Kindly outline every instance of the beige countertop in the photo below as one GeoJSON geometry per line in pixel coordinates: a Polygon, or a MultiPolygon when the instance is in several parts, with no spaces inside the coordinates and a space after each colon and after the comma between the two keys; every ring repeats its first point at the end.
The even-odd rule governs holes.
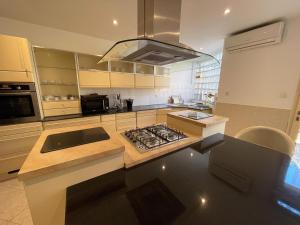
{"type": "Polygon", "coordinates": [[[200,140],[202,138],[187,134],[188,137],[178,142],[172,143],[145,153],[140,153],[133,144],[131,144],[123,134],[118,132],[111,132],[106,130],[111,139],[102,141],[82,145],[46,153],[40,152],[48,135],[91,128],[100,126],[98,125],[84,125],[86,126],[69,127],[43,131],[41,135],[28,156],[18,174],[18,178],[22,180],[45,174],[80,164],[112,155],[117,153],[124,152],[124,164],[126,168],[134,166],[147,161],[187,146],[200,140]]]}
{"type": "Polygon", "coordinates": [[[198,120],[194,120],[186,117],[181,116],[180,114],[190,112],[194,112],[191,110],[183,110],[185,111],[173,112],[169,113],[166,115],[174,118],[184,120],[192,123],[196,125],[198,125],[202,127],[209,127],[209,126],[217,124],[226,122],[229,120],[228,118],[216,115],[214,115],[211,117],[203,119],[198,120]]]}
{"type": "Polygon", "coordinates": [[[55,129],[43,131],[41,135],[38,140],[29,154],[22,167],[18,174],[19,179],[25,179],[45,174],[51,172],[87,162],[96,159],[98,159],[126,151],[125,150],[124,144],[121,143],[118,138],[117,133],[107,131],[111,139],[106,140],[82,145],[51,152],[45,153],[40,152],[45,141],[48,135],[62,133],[72,131],[92,128],[100,126],[98,125],[84,125],[86,126],[81,126],[55,129]]]}
{"type": "Polygon", "coordinates": [[[186,147],[191,144],[192,144],[201,140],[202,138],[190,135],[186,133],[185,133],[188,137],[177,142],[171,143],[150,151],[142,153],[139,152],[134,145],[129,142],[125,136],[121,133],[117,135],[119,135],[119,139],[125,146],[125,152],[124,159],[125,167],[128,168],[150,160],[166,154],[177,150],[186,147]]]}

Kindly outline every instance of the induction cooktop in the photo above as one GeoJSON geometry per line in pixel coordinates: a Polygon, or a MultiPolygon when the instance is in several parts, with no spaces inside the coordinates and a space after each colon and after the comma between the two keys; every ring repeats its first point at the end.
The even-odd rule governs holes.
{"type": "Polygon", "coordinates": [[[41,153],[45,153],[60,150],[67,148],[73,147],[90,143],[106,140],[110,139],[109,135],[106,132],[102,127],[96,127],[98,128],[93,128],[87,129],[68,132],[55,134],[51,135],[48,136],[42,148],[41,153]]]}

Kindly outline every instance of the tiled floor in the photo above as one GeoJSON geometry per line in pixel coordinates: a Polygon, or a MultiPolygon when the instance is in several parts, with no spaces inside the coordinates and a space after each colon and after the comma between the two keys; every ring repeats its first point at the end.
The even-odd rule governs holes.
{"type": "Polygon", "coordinates": [[[24,190],[22,183],[15,179],[4,181],[5,182],[0,182],[0,225],[33,225],[24,190]]]}

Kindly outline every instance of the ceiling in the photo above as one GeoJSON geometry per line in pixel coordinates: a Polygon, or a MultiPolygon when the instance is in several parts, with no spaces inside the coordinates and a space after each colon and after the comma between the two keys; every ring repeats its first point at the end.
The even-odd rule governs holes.
{"type": "Polygon", "coordinates": [[[300,15],[300,0],[216,0],[182,0],[181,25],[181,34],[180,38],[181,42],[185,43],[198,50],[203,48],[203,52],[212,53],[218,49],[222,48],[224,38],[228,35],[235,32],[280,18],[288,18],[300,15]],[[231,8],[231,13],[224,17],[224,12],[226,8],[231,8]]]}
{"type": "MultiPolygon", "coordinates": [[[[137,0],[54,0],[49,1],[41,0],[0,0],[0,16],[40,25],[46,26],[114,41],[136,37],[137,33],[137,0]],[[118,26],[113,25],[114,18],[119,22],[118,26]]],[[[300,0],[294,0],[220,0],[182,0],[181,31],[180,41],[198,50],[205,52],[211,53],[222,47],[224,37],[234,32],[276,19],[281,18],[288,18],[300,15],[300,0]],[[231,10],[231,13],[225,17],[223,13],[228,6],[231,10]]]]}
{"type": "Polygon", "coordinates": [[[23,21],[26,22],[50,27],[87,35],[109,40],[117,40],[136,37],[137,33],[137,0],[52,0],[48,1],[44,0],[0,0],[0,16],[23,21]],[[119,22],[118,26],[113,26],[113,20],[115,19],[119,22]]]}

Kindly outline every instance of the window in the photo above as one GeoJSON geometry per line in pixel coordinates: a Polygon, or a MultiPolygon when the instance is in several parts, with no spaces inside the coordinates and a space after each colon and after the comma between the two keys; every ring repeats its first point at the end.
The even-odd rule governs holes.
{"type": "Polygon", "coordinates": [[[220,65],[216,60],[212,59],[210,59],[203,61],[193,63],[194,83],[194,98],[195,100],[203,102],[207,104],[214,104],[218,91],[219,81],[220,77],[221,63],[222,53],[217,53],[216,58],[220,61],[220,65]]]}

